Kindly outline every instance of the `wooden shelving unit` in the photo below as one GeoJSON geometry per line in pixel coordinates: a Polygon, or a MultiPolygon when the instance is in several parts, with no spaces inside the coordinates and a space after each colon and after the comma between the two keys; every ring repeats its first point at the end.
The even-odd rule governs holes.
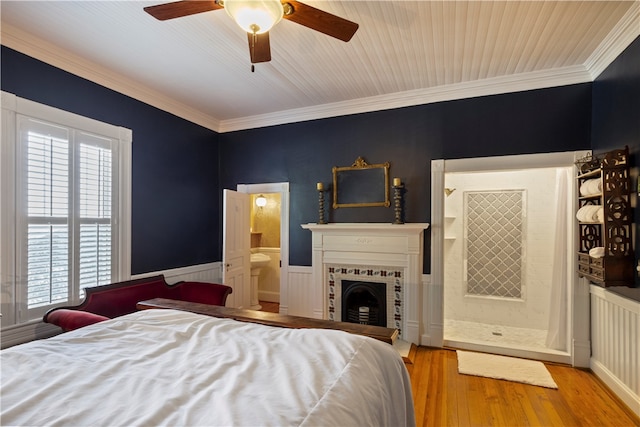
{"type": "Polygon", "coordinates": [[[631,205],[631,184],[629,168],[629,155],[628,146],[623,149],[611,151],[589,159],[583,159],[575,163],[580,173],[576,177],[578,189],[578,209],[590,205],[603,207],[602,221],[578,221],[579,232],[578,267],[578,274],[594,283],[604,287],[613,286],[634,286],[634,258],[632,239],[633,220],[631,205]],[[587,180],[601,179],[602,192],[583,196],[580,192],[581,187],[587,180]],[[591,257],[588,252],[595,247],[604,247],[604,257],[591,257]]]}

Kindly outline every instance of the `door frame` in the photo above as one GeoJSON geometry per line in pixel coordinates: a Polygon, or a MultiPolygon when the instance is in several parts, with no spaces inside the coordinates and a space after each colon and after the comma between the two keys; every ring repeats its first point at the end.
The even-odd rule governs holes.
{"type": "MultiPolygon", "coordinates": [[[[444,200],[445,174],[449,172],[473,172],[562,167],[573,166],[576,160],[592,152],[586,150],[580,151],[503,156],[446,160],[440,159],[431,161],[431,266],[430,283],[423,306],[425,311],[423,330],[427,333],[421,339],[422,344],[441,348],[444,343],[444,200]]],[[[589,319],[590,305],[588,280],[579,279],[575,273],[569,290],[571,311],[569,330],[570,338],[569,358],[566,362],[578,367],[588,367],[590,362],[590,342],[589,319]]],[[[575,186],[570,186],[571,192],[570,212],[575,212],[575,186]]],[[[575,272],[575,256],[569,258],[569,270],[575,272]]],[[[571,241],[576,242],[575,227],[569,231],[571,241]]]]}
{"type": "Polygon", "coordinates": [[[280,314],[287,314],[289,305],[288,297],[289,283],[288,279],[289,271],[289,221],[290,201],[289,182],[281,182],[278,183],[237,184],[237,192],[252,194],[259,193],[279,193],[281,197],[280,218],[280,258],[281,262],[280,275],[280,314]]]}

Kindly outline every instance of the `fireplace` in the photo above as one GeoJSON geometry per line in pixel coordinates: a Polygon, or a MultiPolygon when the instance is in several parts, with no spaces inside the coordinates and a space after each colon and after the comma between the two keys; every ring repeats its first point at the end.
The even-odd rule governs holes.
{"type": "Polygon", "coordinates": [[[346,322],[387,327],[386,283],[345,280],[342,283],[342,288],[341,321],[346,322]]]}
{"type": "MultiPolygon", "coordinates": [[[[400,339],[419,345],[421,329],[423,233],[429,224],[417,223],[395,224],[351,223],[332,223],[330,224],[303,224],[303,228],[311,230],[313,234],[313,254],[312,265],[313,273],[311,295],[315,317],[337,321],[345,321],[349,316],[349,302],[345,301],[345,287],[351,288],[351,282],[362,283],[375,283],[384,285],[384,296],[380,295],[378,304],[384,307],[386,322],[380,325],[398,329],[400,339]]],[[[356,304],[360,321],[360,307],[369,307],[371,317],[371,306],[364,304],[356,304]]]]}

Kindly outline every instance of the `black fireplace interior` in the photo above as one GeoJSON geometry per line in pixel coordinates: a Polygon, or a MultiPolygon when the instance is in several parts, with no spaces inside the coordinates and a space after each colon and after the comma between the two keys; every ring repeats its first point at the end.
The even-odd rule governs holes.
{"type": "Polygon", "coordinates": [[[386,299],[386,284],[384,283],[342,280],[342,321],[356,323],[387,327],[386,299]]]}

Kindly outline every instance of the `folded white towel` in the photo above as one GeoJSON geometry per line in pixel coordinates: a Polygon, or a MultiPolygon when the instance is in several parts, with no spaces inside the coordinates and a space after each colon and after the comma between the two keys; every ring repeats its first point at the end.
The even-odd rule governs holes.
{"type": "Polygon", "coordinates": [[[604,211],[603,207],[600,206],[597,210],[596,213],[596,221],[599,223],[604,223],[604,211]]]}
{"type": "Polygon", "coordinates": [[[580,192],[581,196],[588,196],[602,193],[602,179],[600,178],[595,179],[590,179],[583,182],[580,187],[580,192]]]}
{"type": "Polygon", "coordinates": [[[605,248],[603,247],[596,247],[589,250],[589,256],[593,258],[600,258],[604,257],[605,253],[605,248]]]}
{"type": "Polygon", "coordinates": [[[598,211],[603,207],[596,205],[585,205],[578,210],[576,214],[576,218],[581,222],[592,223],[599,222],[598,217],[598,211]]]}
{"type": "Polygon", "coordinates": [[[583,196],[587,196],[588,194],[588,180],[585,181],[584,180],[580,186],[580,195],[583,196]]]}
{"type": "Polygon", "coordinates": [[[598,179],[589,180],[587,188],[588,186],[589,193],[590,195],[599,194],[601,193],[602,185],[602,181],[599,177],[598,179]]]}

